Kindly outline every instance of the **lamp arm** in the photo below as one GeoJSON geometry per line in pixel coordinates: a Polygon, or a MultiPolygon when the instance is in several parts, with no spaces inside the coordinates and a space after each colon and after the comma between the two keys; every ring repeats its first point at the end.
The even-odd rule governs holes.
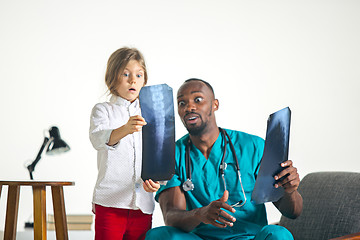
{"type": "Polygon", "coordinates": [[[27,167],[28,170],[30,175],[30,179],[33,180],[33,177],[32,172],[34,171],[36,164],[40,161],[42,153],[49,140],[49,138],[48,137],[44,137],[44,140],[42,145],[37,155],[35,160],[29,165],[27,167]]]}

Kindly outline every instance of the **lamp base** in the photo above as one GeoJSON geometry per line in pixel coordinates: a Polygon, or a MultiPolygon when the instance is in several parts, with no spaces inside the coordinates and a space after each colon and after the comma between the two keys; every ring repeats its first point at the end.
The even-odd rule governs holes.
{"type": "Polygon", "coordinates": [[[25,228],[33,228],[34,227],[34,223],[32,222],[25,222],[25,228]]]}

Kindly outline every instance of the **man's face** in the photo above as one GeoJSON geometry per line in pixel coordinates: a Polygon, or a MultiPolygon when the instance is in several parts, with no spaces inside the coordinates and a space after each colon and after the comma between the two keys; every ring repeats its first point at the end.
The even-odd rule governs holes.
{"type": "Polygon", "coordinates": [[[178,91],[177,97],[178,109],[178,113],[184,125],[188,131],[192,135],[198,135],[204,132],[208,126],[211,121],[215,121],[214,111],[216,111],[218,106],[218,101],[214,99],[214,96],[210,89],[203,82],[199,81],[190,81],[183,84],[178,91]]]}

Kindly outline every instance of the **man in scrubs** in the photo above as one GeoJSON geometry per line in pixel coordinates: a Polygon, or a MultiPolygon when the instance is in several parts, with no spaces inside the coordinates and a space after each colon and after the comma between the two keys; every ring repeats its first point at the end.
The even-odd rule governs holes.
{"type": "MultiPolygon", "coordinates": [[[[238,176],[234,154],[229,145],[230,141],[221,131],[217,125],[214,113],[219,107],[219,101],[215,98],[213,90],[210,84],[200,79],[188,79],[180,88],[177,93],[178,113],[184,125],[189,133],[177,141],[175,155],[176,161],[175,174],[171,180],[157,192],[156,199],[160,204],[166,226],[152,229],[147,234],[147,240],[159,239],[192,239],[196,240],[205,239],[241,239],[270,240],[281,239],[288,240],[293,238],[290,232],[281,226],[273,225],[268,225],[266,213],[264,204],[255,205],[251,200],[251,195],[254,187],[264,148],[264,140],[259,137],[242,132],[224,129],[229,136],[237,156],[241,174],[241,182],[238,176]],[[220,168],[224,152],[224,144],[227,140],[225,159],[226,166],[223,179],[220,168]],[[194,187],[192,191],[182,185],[189,178],[194,187]],[[186,145],[190,146],[189,154],[190,164],[185,164],[186,145]]],[[[302,197],[297,191],[300,181],[298,173],[291,160],[282,163],[283,170],[274,177],[276,181],[275,187],[284,188],[284,196],[278,201],[273,203],[285,217],[294,218],[299,216],[302,210],[302,197]]]]}

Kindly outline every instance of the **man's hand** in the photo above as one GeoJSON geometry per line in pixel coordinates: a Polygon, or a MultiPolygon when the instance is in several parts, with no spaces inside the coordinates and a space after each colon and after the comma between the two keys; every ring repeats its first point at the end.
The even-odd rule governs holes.
{"type": "Polygon", "coordinates": [[[217,227],[222,228],[224,228],[228,226],[233,226],[233,222],[237,221],[236,220],[235,218],[223,210],[224,209],[234,213],[235,211],[236,210],[226,203],[226,200],[227,202],[229,196],[229,192],[226,190],[221,198],[215,201],[211,202],[208,206],[204,207],[198,209],[195,215],[197,216],[200,221],[206,224],[210,224],[217,227]]]}
{"type": "Polygon", "coordinates": [[[277,182],[275,185],[276,188],[280,187],[284,187],[285,192],[284,196],[276,202],[274,204],[280,211],[286,217],[294,219],[300,215],[302,211],[303,204],[303,200],[301,196],[297,190],[299,186],[300,182],[299,173],[298,175],[297,168],[293,167],[293,163],[290,159],[280,164],[284,169],[278,174],[274,177],[277,182]]]}
{"type": "Polygon", "coordinates": [[[300,181],[299,175],[296,168],[293,166],[293,162],[290,160],[288,160],[284,162],[280,165],[285,169],[275,176],[275,180],[280,180],[275,184],[275,188],[282,187],[283,187],[286,193],[291,193],[298,189],[298,188],[300,181]]]}

